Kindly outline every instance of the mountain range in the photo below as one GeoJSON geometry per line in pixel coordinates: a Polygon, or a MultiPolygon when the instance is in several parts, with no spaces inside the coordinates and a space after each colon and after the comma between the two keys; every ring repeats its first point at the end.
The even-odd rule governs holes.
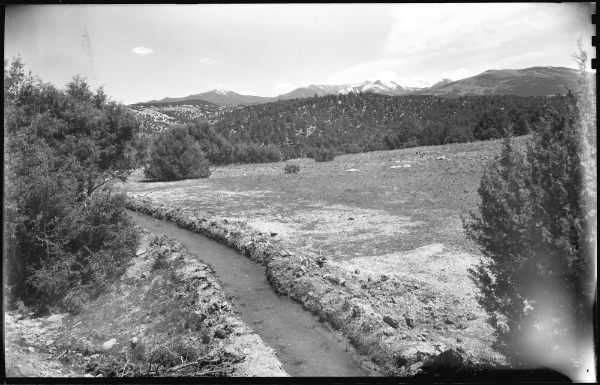
{"type": "Polygon", "coordinates": [[[400,78],[395,81],[385,81],[379,80],[337,85],[313,84],[298,88],[288,93],[273,97],[264,97],[252,95],[241,95],[232,91],[217,89],[184,97],[168,98],[149,101],[144,104],[162,103],[172,103],[190,100],[203,100],[221,106],[230,106],[267,103],[282,100],[311,97],[315,95],[322,96],[328,94],[342,94],[364,92],[371,92],[387,95],[405,95],[409,94],[430,95],[453,98],[472,95],[500,95],[541,96],[561,94],[566,94],[569,89],[576,90],[579,71],[563,67],[534,67],[520,70],[489,70],[477,75],[463,72],[458,75],[459,79],[445,79],[431,80],[424,78],[400,78]]]}
{"type": "Polygon", "coordinates": [[[443,97],[456,97],[472,95],[506,95],[529,96],[540,96],[562,94],[566,94],[569,90],[576,91],[578,86],[579,70],[562,67],[534,67],[520,70],[489,70],[477,75],[442,85],[437,84],[430,88],[416,91],[415,94],[432,95],[443,97]]]}

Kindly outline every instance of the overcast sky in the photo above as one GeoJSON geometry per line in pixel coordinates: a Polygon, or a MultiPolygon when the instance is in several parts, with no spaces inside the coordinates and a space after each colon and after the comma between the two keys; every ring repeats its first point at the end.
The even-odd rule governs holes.
{"type": "Polygon", "coordinates": [[[102,85],[111,97],[126,104],[168,97],[180,97],[219,88],[246,94],[275,96],[309,84],[337,84],[368,80],[393,80],[400,77],[441,78],[462,70],[477,74],[489,69],[520,69],[535,66],[557,66],[577,68],[571,56],[577,49],[577,38],[581,37],[589,57],[596,57],[595,48],[591,46],[591,36],[595,35],[589,4],[508,3],[504,4],[401,4],[229,5],[88,5],[14,6],[5,8],[5,60],[20,54],[28,70],[59,87],[63,87],[75,73],[85,77],[94,89],[102,85]]]}

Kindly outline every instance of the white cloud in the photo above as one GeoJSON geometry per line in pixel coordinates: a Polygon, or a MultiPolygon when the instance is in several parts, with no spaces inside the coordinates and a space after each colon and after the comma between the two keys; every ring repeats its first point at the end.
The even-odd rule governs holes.
{"type": "Polygon", "coordinates": [[[406,4],[398,6],[391,15],[395,22],[388,36],[386,43],[386,48],[389,53],[399,53],[412,55],[433,52],[440,54],[455,51],[461,52],[477,50],[489,50],[501,45],[523,39],[524,34],[529,38],[534,34],[542,32],[548,28],[550,20],[546,19],[549,9],[542,11],[533,4],[481,4],[406,4]]]}
{"type": "Polygon", "coordinates": [[[386,70],[382,70],[384,71],[379,71],[373,80],[390,81],[397,81],[398,77],[396,73],[392,71],[386,70]]]}
{"type": "Polygon", "coordinates": [[[397,78],[396,74],[401,65],[407,62],[407,59],[387,59],[385,60],[369,61],[358,64],[334,73],[328,77],[327,82],[329,84],[341,84],[354,83],[369,80],[396,80],[397,78]],[[382,76],[386,79],[379,79],[378,76],[382,76]]]}
{"type": "Polygon", "coordinates": [[[290,82],[286,82],[284,83],[279,83],[275,84],[273,88],[277,89],[278,90],[286,90],[291,89],[294,87],[292,83],[290,82]]]}
{"type": "Polygon", "coordinates": [[[149,54],[153,52],[153,49],[147,48],[143,46],[139,46],[141,47],[136,47],[131,51],[133,52],[140,55],[145,55],[149,54]]]}
{"type": "Polygon", "coordinates": [[[258,95],[255,91],[249,90],[243,90],[239,92],[239,94],[244,95],[249,95],[258,96],[258,95]]]}
{"type": "Polygon", "coordinates": [[[499,62],[509,57],[517,58],[530,52],[547,52],[544,62],[553,54],[549,53],[562,43],[556,39],[557,31],[562,31],[566,36],[571,28],[567,25],[568,19],[564,15],[570,8],[562,4],[519,4],[515,3],[495,4],[478,4],[400,4],[390,13],[394,23],[385,42],[386,51],[390,54],[411,58],[412,69],[440,67],[449,72],[461,67],[475,69],[475,67],[496,68],[499,62]],[[487,60],[481,62],[483,54],[487,60]]]}
{"type": "Polygon", "coordinates": [[[556,30],[568,32],[568,19],[563,15],[568,8],[560,4],[402,4],[395,6],[389,14],[393,22],[383,46],[385,54],[376,60],[362,62],[333,73],[327,79],[327,84],[357,83],[367,80],[395,80],[403,77],[454,78],[458,79],[487,70],[508,66],[523,68],[539,63],[548,62],[548,58],[564,55],[564,47],[559,47],[551,36],[556,35],[556,30]]]}
{"type": "Polygon", "coordinates": [[[474,74],[469,71],[468,70],[463,68],[460,68],[456,70],[451,72],[447,72],[443,73],[440,77],[444,79],[458,80],[474,76],[474,74]]]}
{"type": "Polygon", "coordinates": [[[200,62],[204,64],[211,65],[221,63],[220,61],[215,60],[208,57],[206,57],[204,58],[199,60],[200,62]]]}

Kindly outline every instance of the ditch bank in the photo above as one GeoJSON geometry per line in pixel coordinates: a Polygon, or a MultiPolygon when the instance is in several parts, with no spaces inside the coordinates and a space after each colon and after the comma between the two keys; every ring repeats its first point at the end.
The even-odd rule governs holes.
{"type": "Polygon", "coordinates": [[[231,303],[234,310],[246,324],[252,327],[266,344],[277,351],[277,356],[283,364],[283,369],[293,377],[364,377],[379,376],[384,374],[370,370],[373,362],[355,353],[352,347],[340,333],[331,329],[326,323],[319,322],[298,304],[286,297],[278,295],[273,289],[266,277],[264,267],[254,262],[230,248],[205,236],[182,228],[171,222],[166,222],[138,212],[129,211],[136,224],[156,235],[174,237],[193,255],[210,266],[218,277],[223,291],[231,303]]]}
{"type": "Polygon", "coordinates": [[[6,331],[5,372],[7,377],[188,377],[192,376],[273,377],[289,376],[284,370],[275,350],[268,346],[255,331],[242,321],[232,307],[211,267],[199,261],[172,237],[151,235],[148,231],[141,229],[141,240],[137,255],[131,262],[126,272],[99,297],[86,305],[78,315],[55,314],[40,318],[21,316],[16,312],[5,313],[6,331]]]}
{"type": "MultiPolygon", "coordinates": [[[[314,259],[273,245],[268,241],[272,234],[259,233],[242,222],[235,222],[197,210],[185,210],[179,207],[155,203],[149,198],[130,194],[126,205],[128,209],[150,215],[155,218],[172,222],[183,228],[206,236],[230,247],[257,263],[265,266],[265,274],[275,292],[300,304],[320,320],[326,322],[350,340],[358,353],[368,357],[377,365],[372,368],[385,371],[387,375],[418,378],[425,376],[437,376],[441,373],[458,378],[469,378],[474,372],[483,373],[508,368],[496,362],[483,362],[459,344],[451,345],[437,341],[425,330],[418,332],[414,330],[419,322],[408,308],[403,318],[396,313],[380,315],[371,305],[368,295],[355,290],[349,284],[355,277],[330,265],[326,258],[314,259]]],[[[383,276],[380,282],[371,282],[371,284],[389,284],[383,276]]]]}

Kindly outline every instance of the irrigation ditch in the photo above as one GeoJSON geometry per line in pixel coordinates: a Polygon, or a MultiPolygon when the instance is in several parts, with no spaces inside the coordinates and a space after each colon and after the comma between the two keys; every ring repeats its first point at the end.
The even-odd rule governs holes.
{"type": "Polygon", "coordinates": [[[365,358],[356,354],[339,332],[333,330],[326,324],[318,322],[309,312],[304,311],[300,305],[274,292],[264,274],[264,268],[228,247],[204,236],[179,227],[172,223],[159,220],[145,214],[130,212],[137,225],[157,236],[167,236],[180,242],[186,251],[211,267],[219,281],[221,289],[227,297],[238,317],[255,331],[265,343],[277,352],[277,357],[283,364],[283,368],[290,376],[311,377],[357,377],[380,376],[384,374],[374,370],[372,363],[365,362],[365,358]]]}
{"type": "MultiPolygon", "coordinates": [[[[264,276],[274,292],[295,302],[351,344],[354,358],[373,375],[403,376],[408,380],[428,380],[449,377],[453,380],[472,380],[514,381],[514,373],[508,366],[496,362],[482,361],[459,346],[448,346],[422,338],[422,342],[403,341],[403,329],[415,329],[408,318],[405,322],[386,315],[380,315],[362,301],[361,297],[347,288],[346,279],[335,269],[329,266],[326,260],[314,259],[272,244],[269,239],[272,235],[259,232],[246,225],[244,221],[232,221],[207,212],[159,203],[141,195],[129,193],[126,206],[129,210],[148,215],[157,220],[171,222],[181,228],[203,235],[236,251],[239,257],[244,256],[255,264],[264,266],[264,276]],[[388,342],[390,336],[394,339],[394,343],[388,342]],[[361,361],[360,356],[368,359],[361,361]]],[[[530,372],[520,374],[519,379],[535,379],[538,373],[530,372]]]]}

